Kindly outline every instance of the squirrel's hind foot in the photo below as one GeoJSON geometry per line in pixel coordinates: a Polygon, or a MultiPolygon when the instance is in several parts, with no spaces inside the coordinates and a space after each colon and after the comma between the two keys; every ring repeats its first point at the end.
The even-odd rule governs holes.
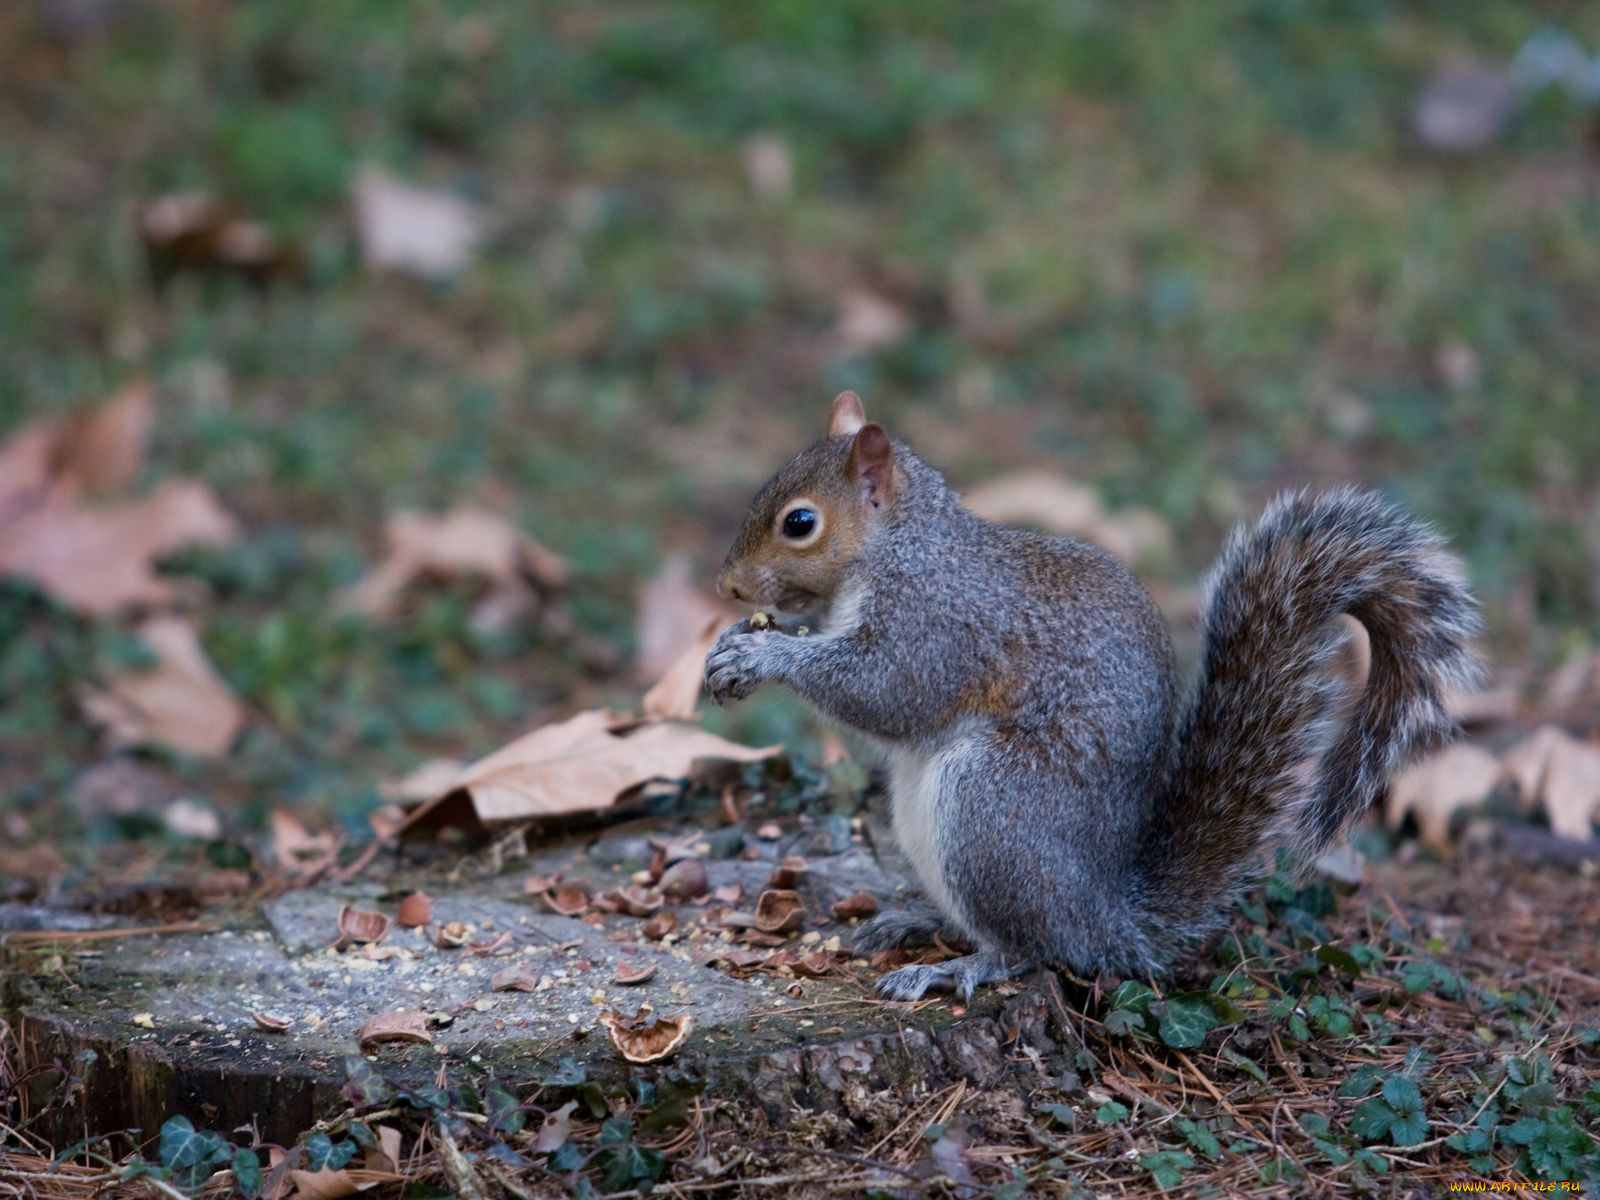
{"type": "Polygon", "coordinates": [[[952,991],[969,1001],[976,988],[983,984],[1011,978],[1029,969],[1034,964],[1009,960],[1002,954],[992,951],[982,951],[934,965],[913,965],[897,969],[886,974],[877,981],[876,988],[880,995],[892,1000],[911,1001],[919,999],[929,990],[952,991]]]}
{"type": "Polygon", "coordinates": [[[857,954],[868,955],[912,945],[932,945],[935,938],[960,941],[964,936],[957,927],[932,908],[914,907],[884,912],[861,925],[852,939],[852,948],[857,954]]]}

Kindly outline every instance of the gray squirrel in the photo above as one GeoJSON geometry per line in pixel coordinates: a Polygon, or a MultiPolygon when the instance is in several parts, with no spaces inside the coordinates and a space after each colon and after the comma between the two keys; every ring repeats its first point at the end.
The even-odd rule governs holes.
{"type": "Polygon", "coordinates": [[[717,579],[723,598],[809,622],[804,637],[760,613],[725,630],[707,656],[705,686],[716,703],[744,697],[765,681],[785,683],[822,714],[865,736],[886,758],[894,829],[933,907],[884,912],[859,930],[855,945],[864,954],[953,935],[977,949],[939,965],[908,965],[880,977],[879,993],[906,1001],[938,988],[969,997],[976,987],[1052,962],[1080,973],[1165,974],[1184,945],[1214,932],[1274,847],[1314,856],[1372,804],[1389,773],[1454,732],[1444,693],[1475,678],[1476,609],[1458,564],[1435,533],[1374,495],[1349,488],[1279,496],[1252,529],[1235,531],[1208,582],[1200,679],[1181,705],[1169,632],[1148,592],[1116,558],[1082,541],[995,525],[964,509],[938,472],[866,417],[859,398],[847,391],[833,402],[827,435],[786,464],[755,498],[717,579]],[[1351,638],[1341,619],[1358,620],[1371,648],[1362,681],[1337,668],[1351,638]]]}

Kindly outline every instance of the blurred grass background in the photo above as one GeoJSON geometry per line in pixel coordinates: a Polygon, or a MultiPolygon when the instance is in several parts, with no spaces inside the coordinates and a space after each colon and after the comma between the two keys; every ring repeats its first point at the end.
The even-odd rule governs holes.
{"type": "MultiPolygon", "coordinates": [[[[571,639],[473,633],[464,597],[445,591],[399,628],[330,620],[327,597],[376,556],[383,517],[399,506],[443,507],[464,496],[498,501],[579,569],[572,601],[582,636],[627,651],[637,590],[672,549],[714,566],[755,485],[819,428],[829,397],[846,385],[964,486],[1016,465],[1050,466],[1168,520],[1180,549],[1169,578],[1193,579],[1229,528],[1285,484],[1372,483],[1439,522],[1468,558],[1498,660],[1547,664],[1600,634],[1600,209],[1593,109],[1553,87],[1530,96],[1492,146],[1469,156],[1425,153],[1407,127],[1413,99],[1440,65],[1469,57],[1502,66],[1544,24],[1600,49],[1600,7],[1576,3],[1235,0],[1175,6],[1105,0],[880,3],[706,0],[628,4],[42,0],[0,8],[0,438],[31,416],[88,407],[141,371],[161,388],[154,475],[198,475],[245,520],[243,544],[187,562],[216,587],[205,641],[220,670],[262,716],[228,764],[171,768],[249,810],[285,800],[358,810],[376,778],[437,750],[473,754],[570,696],[585,669],[571,639]],[[454,281],[425,283],[367,270],[350,220],[349,185],[362,162],[480,202],[493,216],[488,243],[454,281]],[[133,219],[141,201],[192,188],[232,200],[304,256],[304,277],[259,288],[237,278],[186,275],[156,288],[133,219]],[[840,334],[841,305],[863,294],[889,305],[904,333],[867,348],[840,334]],[[794,184],[762,193],[749,179],[752,139],[788,158],[794,184]]],[[[44,806],[95,750],[71,694],[93,663],[126,652],[124,633],[68,617],[17,585],[0,589],[1,786],[26,807],[44,806]]],[[[740,717],[751,736],[785,731],[793,712],[767,705],[740,717]]]]}

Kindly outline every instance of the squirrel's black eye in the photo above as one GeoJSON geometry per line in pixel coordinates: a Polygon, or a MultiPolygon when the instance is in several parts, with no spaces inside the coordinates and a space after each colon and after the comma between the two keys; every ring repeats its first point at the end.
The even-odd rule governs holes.
{"type": "Polygon", "coordinates": [[[810,508],[800,507],[787,513],[783,520],[782,529],[785,536],[794,539],[801,539],[807,537],[816,529],[818,520],[816,512],[810,508]]]}

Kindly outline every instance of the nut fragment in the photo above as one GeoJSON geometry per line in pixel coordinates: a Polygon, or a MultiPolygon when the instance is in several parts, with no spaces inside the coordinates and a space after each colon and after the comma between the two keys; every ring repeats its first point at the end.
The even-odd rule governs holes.
{"type": "Polygon", "coordinates": [[[432,919],[432,899],[422,892],[415,892],[407,895],[398,903],[396,921],[403,928],[412,928],[427,925],[432,919]]]}
{"type": "Polygon", "coordinates": [[[543,894],[540,898],[551,911],[564,916],[579,916],[586,910],[590,902],[587,894],[584,889],[574,884],[565,884],[543,894]]]}
{"type": "Polygon", "coordinates": [[[756,611],[749,616],[748,625],[753,630],[765,630],[773,627],[776,623],[772,615],[764,611],[756,611]]]}
{"type": "Polygon", "coordinates": [[[676,913],[670,910],[662,910],[650,918],[641,928],[642,935],[649,939],[659,941],[675,931],[678,921],[676,913]]]}
{"type": "Polygon", "coordinates": [[[636,963],[624,960],[617,964],[613,976],[613,982],[624,987],[642,984],[654,977],[658,970],[658,963],[636,963]]]}
{"type": "Polygon", "coordinates": [[[525,965],[520,965],[505,968],[495,973],[491,981],[492,991],[510,991],[533,992],[537,990],[540,980],[538,972],[525,965]]]}
{"type": "Polygon", "coordinates": [[[432,1037],[426,1028],[426,1015],[418,1010],[387,1012],[374,1017],[355,1032],[361,1047],[384,1042],[432,1043],[432,1037]]]}
{"type": "Polygon", "coordinates": [[[667,900],[680,902],[694,899],[706,894],[709,888],[705,864],[698,858],[685,858],[666,868],[659,880],[660,891],[667,900]]]}
{"type": "Polygon", "coordinates": [[[870,893],[863,891],[851,895],[836,902],[832,907],[833,916],[840,920],[847,920],[871,917],[878,912],[878,904],[876,898],[870,893]]]}
{"type": "Polygon", "coordinates": [[[278,1015],[272,1013],[250,1010],[249,1015],[256,1023],[259,1028],[267,1032],[280,1033],[289,1029],[294,1023],[293,1018],[278,1015]]]}
{"type": "Polygon", "coordinates": [[[800,876],[806,871],[808,865],[805,859],[797,856],[790,856],[784,858],[772,873],[767,882],[767,887],[771,889],[792,889],[800,876]]]}
{"type": "Polygon", "coordinates": [[[773,934],[789,933],[799,928],[806,916],[805,906],[798,894],[791,890],[769,889],[759,897],[753,921],[757,929],[764,933],[773,934]]]}
{"type": "Polygon", "coordinates": [[[459,921],[450,921],[440,926],[437,930],[435,936],[435,942],[440,948],[449,949],[460,948],[466,944],[470,935],[470,931],[467,925],[459,921]]]}
{"type": "Polygon", "coordinates": [[[636,1063],[651,1062],[666,1058],[682,1047],[693,1027],[693,1020],[687,1013],[677,1017],[656,1017],[646,1006],[630,1017],[610,1009],[599,1013],[599,1022],[607,1028],[613,1043],[628,1061],[636,1063]]]}
{"type": "Polygon", "coordinates": [[[390,920],[385,914],[371,910],[362,910],[346,904],[341,906],[337,920],[339,935],[332,945],[333,950],[341,950],[350,945],[360,943],[375,943],[381,941],[389,929],[390,920]]]}

